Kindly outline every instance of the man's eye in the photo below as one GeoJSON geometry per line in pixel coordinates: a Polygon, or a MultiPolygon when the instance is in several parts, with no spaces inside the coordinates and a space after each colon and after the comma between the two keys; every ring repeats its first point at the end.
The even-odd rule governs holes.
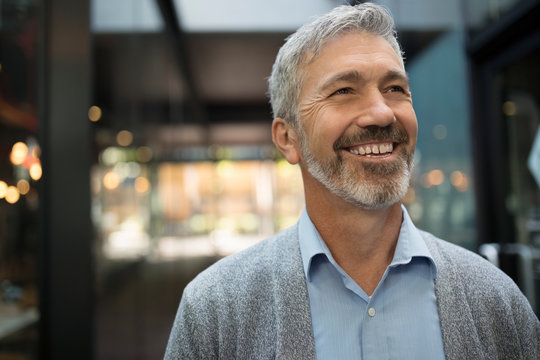
{"type": "Polygon", "coordinates": [[[332,95],[337,95],[346,94],[350,93],[350,89],[348,88],[343,88],[341,89],[340,89],[334,92],[332,95]]]}
{"type": "Polygon", "coordinates": [[[404,93],[406,92],[403,87],[399,86],[393,86],[388,89],[388,92],[399,92],[404,93]]]}

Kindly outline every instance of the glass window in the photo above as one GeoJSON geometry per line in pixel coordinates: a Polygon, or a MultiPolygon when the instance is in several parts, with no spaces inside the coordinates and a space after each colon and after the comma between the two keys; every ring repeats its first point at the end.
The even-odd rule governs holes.
{"type": "Polygon", "coordinates": [[[37,353],[37,324],[39,320],[38,304],[37,263],[37,214],[39,202],[38,185],[42,175],[40,156],[41,152],[37,139],[38,124],[37,109],[37,40],[40,23],[38,18],[37,5],[35,1],[2,1],[0,9],[0,358],[24,358],[35,357],[37,353]]]}
{"type": "Polygon", "coordinates": [[[496,75],[501,81],[502,103],[497,103],[497,112],[503,116],[506,138],[501,140],[500,145],[507,147],[508,167],[504,169],[509,176],[508,182],[509,188],[504,202],[507,212],[513,220],[513,244],[507,244],[504,250],[505,256],[500,260],[509,272],[514,276],[516,281],[531,303],[534,310],[538,313],[540,306],[540,91],[531,80],[540,78],[540,71],[537,65],[540,60],[540,47],[503,69],[496,75]]]}
{"type": "Polygon", "coordinates": [[[414,105],[418,120],[419,131],[417,149],[415,156],[415,170],[412,180],[412,188],[405,200],[411,216],[417,226],[446,240],[474,250],[476,246],[476,218],[469,124],[466,65],[463,32],[457,29],[442,34],[420,54],[409,62],[408,66],[414,105]]]}
{"type": "Polygon", "coordinates": [[[472,1],[462,0],[464,15],[465,13],[465,20],[470,31],[474,34],[479,32],[488,26],[496,22],[503,16],[521,4],[528,2],[525,0],[478,0],[472,1]]]}

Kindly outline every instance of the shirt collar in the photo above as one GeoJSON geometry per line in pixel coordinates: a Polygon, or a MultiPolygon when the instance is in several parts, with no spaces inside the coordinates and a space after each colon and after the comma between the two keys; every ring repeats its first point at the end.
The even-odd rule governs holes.
{"type": "MultiPolygon", "coordinates": [[[[393,259],[389,266],[392,267],[407,264],[411,261],[413,257],[423,257],[430,261],[434,277],[436,274],[436,266],[431,254],[420,233],[413,223],[405,207],[402,204],[403,218],[393,259]]],[[[312,222],[305,208],[304,209],[299,221],[299,239],[304,271],[307,279],[310,281],[310,271],[313,258],[317,255],[324,254],[330,262],[334,262],[333,258],[328,248],[312,222]]]]}
{"type": "Polygon", "coordinates": [[[330,259],[332,258],[330,252],[319,233],[312,222],[305,207],[299,221],[299,239],[304,271],[307,279],[310,280],[310,271],[312,259],[319,254],[324,254],[330,259]]]}

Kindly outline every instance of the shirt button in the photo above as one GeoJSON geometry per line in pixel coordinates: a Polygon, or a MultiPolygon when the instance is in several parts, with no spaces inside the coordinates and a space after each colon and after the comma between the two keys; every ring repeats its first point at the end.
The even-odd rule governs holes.
{"type": "Polygon", "coordinates": [[[368,314],[370,317],[374,317],[376,313],[375,307],[374,309],[373,307],[368,309],[368,314]]]}

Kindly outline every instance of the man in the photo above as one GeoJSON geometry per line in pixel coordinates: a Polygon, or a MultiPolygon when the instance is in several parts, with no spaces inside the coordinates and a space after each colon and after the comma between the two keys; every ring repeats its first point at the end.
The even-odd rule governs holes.
{"type": "Polygon", "coordinates": [[[279,52],[269,82],[271,100],[275,117],[272,128],[274,144],[289,162],[300,166],[304,182],[306,207],[297,225],[238,254],[225,258],[202,273],[185,289],[167,348],[166,358],[225,359],[534,359],[540,358],[540,324],[527,301],[513,282],[500,271],[476,255],[415,228],[400,201],[408,187],[417,135],[417,124],[400,48],[396,40],[392,18],[384,9],[372,4],[339,7],[292,34],[279,52]]]}

